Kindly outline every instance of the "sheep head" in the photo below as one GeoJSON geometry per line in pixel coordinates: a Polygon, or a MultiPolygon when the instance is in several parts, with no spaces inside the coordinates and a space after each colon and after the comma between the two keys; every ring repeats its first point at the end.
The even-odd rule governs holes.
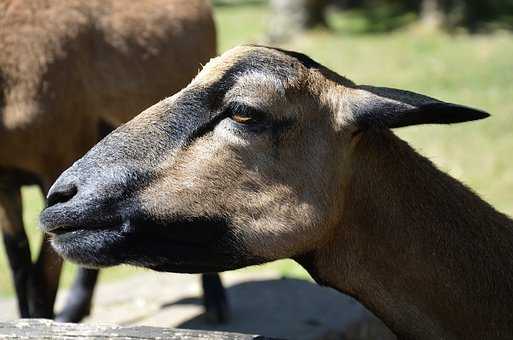
{"type": "Polygon", "coordinates": [[[417,124],[462,122],[488,117],[481,111],[440,101],[407,91],[356,85],[301,54],[259,46],[241,46],[233,49],[210,61],[190,84],[180,92],[152,106],[105,138],[61,176],[50,190],[49,205],[41,216],[42,229],[53,234],[53,246],[64,257],[84,265],[105,266],[126,263],[164,271],[187,272],[222,271],[283,258],[300,256],[325,245],[344,212],[342,208],[345,188],[352,174],[351,153],[361,134],[370,129],[386,129],[417,124]]]}

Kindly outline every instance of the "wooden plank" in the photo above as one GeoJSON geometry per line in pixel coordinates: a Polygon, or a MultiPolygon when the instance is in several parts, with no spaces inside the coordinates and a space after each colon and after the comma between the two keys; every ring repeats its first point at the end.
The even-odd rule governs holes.
{"type": "Polygon", "coordinates": [[[0,322],[0,339],[63,339],[67,340],[88,339],[111,339],[118,340],[122,339],[133,340],[147,339],[194,340],[200,339],[225,340],[272,340],[271,338],[255,335],[251,335],[236,333],[207,331],[165,328],[142,326],[126,327],[114,325],[100,324],[82,324],[60,323],[44,319],[20,319],[15,321],[5,322],[0,322]]]}

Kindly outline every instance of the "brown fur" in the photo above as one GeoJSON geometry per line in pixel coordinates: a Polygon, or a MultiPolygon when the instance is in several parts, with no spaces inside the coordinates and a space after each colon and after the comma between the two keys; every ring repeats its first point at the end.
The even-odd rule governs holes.
{"type": "MultiPolygon", "coordinates": [[[[38,183],[46,192],[57,176],[96,143],[100,139],[99,122],[104,121],[116,126],[129,120],[145,107],[183,87],[216,52],[216,35],[210,4],[205,0],[161,0],[139,1],[107,0],[0,0],[0,183],[0,210],[0,226],[6,235],[22,234],[21,206],[17,197],[20,185],[38,183]],[[7,191],[6,186],[15,186],[7,191]]],[[[47,278],[49,291],[56,291],[60,263],[45,241],[39,262],[48,272],[41,275],[47,278]]]]}
{"type": "Polygon", "coordinates": [[[410,92],[356,85],[321,66],[291,53],[263,47],[246,46],[236,48],[211,61],[187,88],[148,109],[113,134],[64,174],[52,188],[51,194],[59,194],[66,186],[75,185],[79,194],[46,210],[42,216],[43,227],[54,234],[53,246],[63,255],[77,262],[98,265],[128,263],[176,271],[195,271],[199,268],[230,269],[287,257],[297,259],[318,282],[355,296],[378,315],[400,336],[406,339],[507,339],[513,337],[513,312],[510,302],[513,298],[513,223],[456,180],[443,173],[392,133],[388,128],[425,123],[452,123],[483,118],[487,115],[477,110],[446,103],[410,92]],[[93,225],[103,226],[106,221],[94,217],[105,208],[87,196],[81,195],[79,190],[91,190],[114,206],[130,204],[132,211],[119,210],[123,225],[133,225],[133,234],[126,238],[115,233],[120,227],[112,224],[108,230],[78,225],[61,230],[59,226],[77,211],[88,211],[93,225]],[[263,129],[237,123],[237,113],[225,109],[235,102],[243,103],[266,113],[263,129]],[[211,118],[201,133],[186,128],[167,130],[167,124],[196,121],[206,109],[211,118]],[[207,228],[224,228],[225,234],[202,244],[198,236],[210,232],[207,228]],[[113,185],[131,188],[130,194],[115,198],[107,189],[113,185]],[[114,178],[103,168],[107,163],[125,171],[123,178],[114,178]],[[199,218],[204,224],[180,230],[180,225],[199,218]],[[129,242],[138,237],[142,246],[128,255],[122,249],[135,249],[138,245],[129,242]],[[206,258],[197,254],[204,250],[206,258]]]}
{"type": "Polygon", "coordinates": [[[341,220],[335,225],[328,243],[312,252],[309,266],[314,266],[315,277],[324,283],[352,294],[373,309],[394,329],[405,338],[428,339],[505,339],[511,337],[513,316],[510,305],[503,302],[510,300],[513,287],[510,279],[513,266],[513,224],[510,219],[496,211],[457,181],[439,171],[426,159],[420,156],[406,144],[389,132],[369,131],[363,133],[350,155],[351,170],[347,182],[341,220]]]}
{"type": "Polygon", "coordinates": [[[4,107],[0,109],[0,167],[19,169],[39,175],[48,185],[66,167],[98,141],[97,120],[102,118],[117,125],[128,120],[150,104],[180,89],[197,73],[199,66],[215,55],[215,33],[210,8],[204,0],[156,0],[140,2],[111,1],[68,1],[48,0],[28,1],[10,0],[0,18],[0,76],[3,80],[4,107]]]}

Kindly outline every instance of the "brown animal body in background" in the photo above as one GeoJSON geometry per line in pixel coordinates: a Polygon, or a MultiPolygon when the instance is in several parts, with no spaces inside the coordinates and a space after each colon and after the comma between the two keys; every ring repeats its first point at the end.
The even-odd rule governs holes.
{"type": "Polygon", "coordinates": [[[49,206],[41,215],[42,228],[53,235],[52,245],[63,256],[79,263],[102,266],[124,263],[177,272],[221,271],[284,258],[295,258],[319,282],[354,296],[379,316],[403,339],[513,339],[513,222],[452,177],[445,174],[391,132],[392,128],[420,124],[449,124],[485,118],[488,113],[406,91],[354,84],[301,54],[263,47],[247,46],[232,49],[209,63],[185,89],[153,106],[111,134],[61,175],[50,191],[49,206]],[[116,218],[109,222],[102,217],[106,209],[116,218]],[[124,176],[111,177],[112,168],[124,176]],[[115,193],[108,189],[114,186],[121,189],[115,193]],[[75,220],[77,211],[85,212],[75,220]]]}
{"type": "MultiPolygon", "coordinates": [[[[45,240],[37,264],[32,268],[27,238],[22,224],[20,186],[28,184],[38,184],[45,193],[60,173],[93,146],[107,131],[105,127],[119,125],[129,120],[144,108],[184,87],[197,73],[200,67],[216,54],[216,34],[210,4],[203,0],[160,0],[138,1],[106,0],[0,0],[0,224],[13,274],[21,315],[25,317],[51,317],[62,262],[45,240]]],[[[82,270],[61,320],[77,321],[86,313],[96,277],[96,270],[82,270]]]]}

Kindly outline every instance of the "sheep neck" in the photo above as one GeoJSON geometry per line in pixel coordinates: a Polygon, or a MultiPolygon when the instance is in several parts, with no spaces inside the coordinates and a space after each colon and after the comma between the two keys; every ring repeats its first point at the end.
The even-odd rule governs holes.
{"type": "Polygon", "coordinates": [[[342,218],[328,244],[308,256],[309,261],[301,261],[319,282],[354,296],[385,321],[401,339],[470,339],[513,338],[513,223],[509,218],[498,212],[459,182],[438,170],[430,161],[420,155],[389,131],[369,131],[362,135],[351,155],[352,170],[346,185],[342,218]]]}

